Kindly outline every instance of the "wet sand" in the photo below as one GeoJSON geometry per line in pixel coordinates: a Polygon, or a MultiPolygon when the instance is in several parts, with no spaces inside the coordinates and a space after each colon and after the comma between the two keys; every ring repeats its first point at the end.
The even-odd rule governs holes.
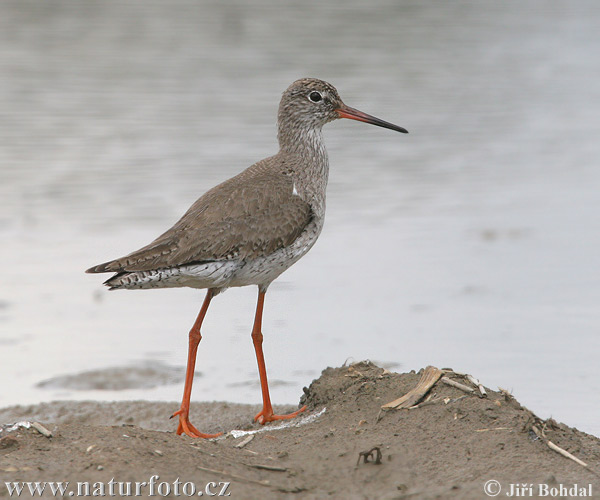
{"type": "MultiPolygon", "coordinates": [[[[209,482],[209,492],[218,493],[228,482],[227,491],[235,499],[324,498],[352,499],[440,498],[485,499],[484,485],[491,480],[499,481],[503,497],[517,483],[533,484],[532,496],[525,490],[523,495],[538,498],[541,488],[577,487],[591,489],[594,497],[600,494],[600,439],[549,419],[543,422],[507,393],[488,390],[486,398],[438,382],[429,393],[429,401],[414,409],[381,412],[382,405],[406,393],[416,385],[420,377],[418,373],[393,374],[368,362],[328,369],[305,390],[301,403],[308,405],[306,424],[276,430],[277,423],[262,427],[250,421],[258,406],[222,403],[193,403],[191,420],[204,432],[226,431],[225,437],[214,440],[200,440],[175,435],[176,422],[167,418],[179,404],[138,401],[109,403],[91,402],[58,402],[27,406],[16,406],[0,410],[0,422],[5,424],[23,420],[42,422],[53,434],[49,439],[33,429],[20,428],[0,435],[0,469],[3,481],[70,481],[73,491],[77,481],[102,482],[108,487],[109,481],[149,482],[152,475],[159,475],[158,483],[167,482],[174,498],[174,481],[190,482],[203,491],[209,482]],[[587,463],[587,468],[549,448],[548,440],[587,463]],[[262,431],[252,435],[227,432],[233,430],[262,431]],[[536,435],[535,428],[545,435],[536,435]]],[[[142,486],[142,496],[148,496],[150,486],[142,486]]],[[[2,483],[0,496],[9,494],[2,483]]]]}

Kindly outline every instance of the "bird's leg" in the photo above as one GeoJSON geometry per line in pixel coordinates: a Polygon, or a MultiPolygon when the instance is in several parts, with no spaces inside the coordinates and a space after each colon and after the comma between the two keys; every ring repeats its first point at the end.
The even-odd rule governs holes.
{"type": "Polygon", "coordinates": [[[263,337],[261,330],[264,301],[266,291],[259,290],[255,320],[252,332],[252,337],[257,359],[263,400],[263,409],[255,416],[254,420],[262,424],[272,421],[277,420],[289,419],[294,417],[305,410],[306,406],[292,413],[284,415],[277,415],[273,413],[269,392],[266,369],[262,347],[263,337]]]}
{"type": "Polygon", "coordinates": [[[194,375],[197,350],[201,337],[200,329],[214,292],[209,288],[197,318],[192,328],[189,333],[189,345],[186,375],[183,398],[180,409],[172,415],[172,418],[179,415],[179,424],[177,430],[178,435],[184,433],[191,437],[204,438],[212,438],[220,435],[223,433],[211,434],[202,433],[189,422],[189,410],[193,379],[194,375]]]}

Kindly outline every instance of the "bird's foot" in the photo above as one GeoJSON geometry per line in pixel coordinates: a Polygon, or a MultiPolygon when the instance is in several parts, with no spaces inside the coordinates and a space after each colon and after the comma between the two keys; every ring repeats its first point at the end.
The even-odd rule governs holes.
{"type": "Polygon", "coordinates": [[[298,410],[294,412],[289,414],[281,415],[274,414],[272,408],[270,407],[266,409],[264,408],[254,417],[254,421],[258,422],[258,423],[263,425],[269,422],[277,420],[285,420],[290,419],[295,417],[302,412],[306,411],[306,406],[304,406],[298,410]]]}
{"type": "Polygon", "coordinates": [[[198,430],[195,426],[193,426],[189,420],[189,409],[182,408],[174,413],[170,418],[177,416],[179,416],[179,422],[178,427],[176,432],[178,436],[184,433],[190,437],[199,438],[214,438],[222,435],[224,433],[209,434],[203,433],[198,430]]]}

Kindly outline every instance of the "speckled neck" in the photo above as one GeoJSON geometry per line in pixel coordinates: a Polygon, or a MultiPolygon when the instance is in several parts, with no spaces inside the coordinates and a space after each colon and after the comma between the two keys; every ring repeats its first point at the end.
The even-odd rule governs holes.
{"type": "Polygon", "coordinates": [[[280,148],[280,155],[293,157],[294,171],[290,173],[294,178],[300,196],[311,204],[316,215],[320,218],[324,217],[325,209],[326,191],[329,169],[328,155],[323,140],[322,130],[320,126],[309,126],[303,123],[293,123],[288,119],[281,120],[281,115],[278,124],[278,137],[280,148]]]}

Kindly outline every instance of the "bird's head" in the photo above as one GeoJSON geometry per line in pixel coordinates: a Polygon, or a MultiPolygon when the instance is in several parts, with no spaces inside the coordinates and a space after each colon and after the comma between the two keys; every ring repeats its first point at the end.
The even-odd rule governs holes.
{"type": "Polygon", "coordinates": [[[345,105],[335,88],[325,81],[313,78],[304,78],[296,81],[289,86],[283,94],[280,104],[278,118],[280,127],[299,127],[309,129],[319,129],[328,122],[341,118],[346,118],[356,120],[404,133],[408,133],[406,129],[382,120],[345,105]]]}

